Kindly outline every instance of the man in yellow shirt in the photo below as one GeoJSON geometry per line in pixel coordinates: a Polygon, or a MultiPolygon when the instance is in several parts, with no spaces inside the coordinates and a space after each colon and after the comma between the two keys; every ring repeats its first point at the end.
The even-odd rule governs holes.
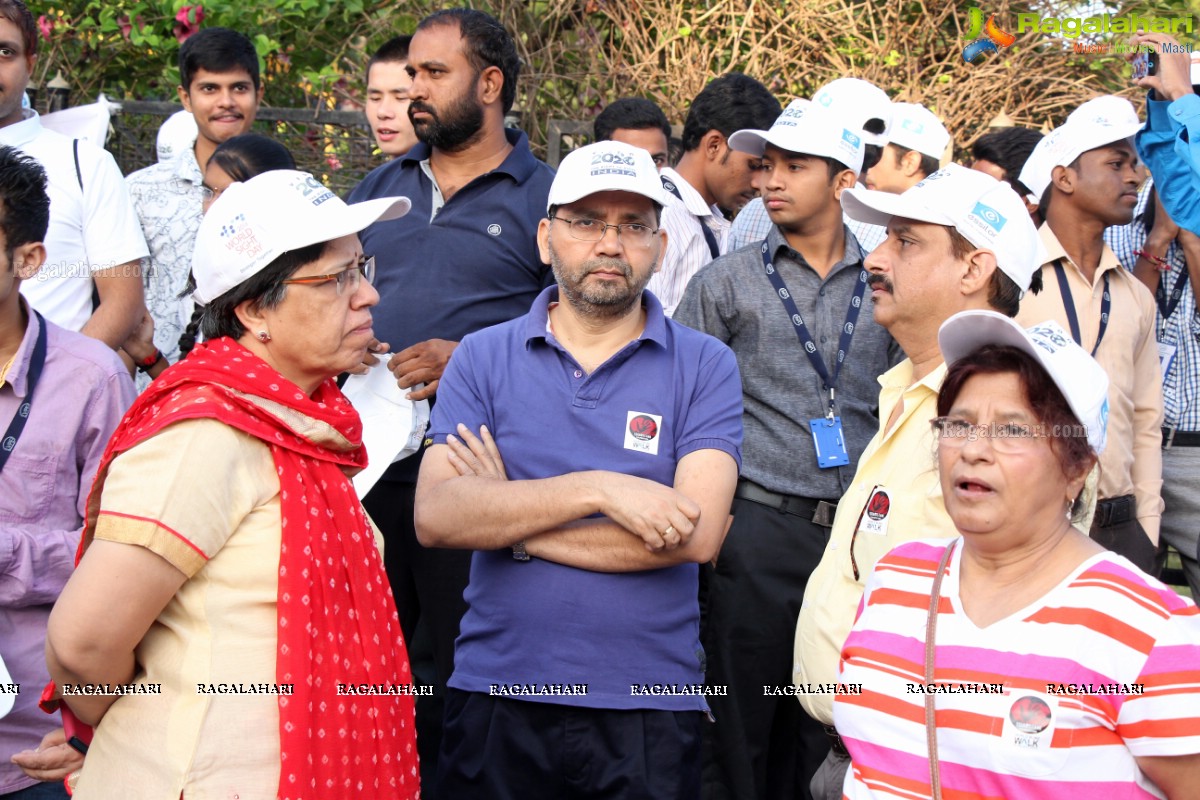
{"type": "Polygon", "coordinates": [[[798,699],[809,714],[827,726],[832,750],[810,785],[815,799],[839,798],[849,759],[832,726],[832,685],[836,682],[841,648],[852,626],[865,583],[877,559],[900,543],[933,536],[950,536],[957,533],[944,508],[934,456],[935,448],[930,422],[936,415],[936,397],[946,370],[938,344],[938,327],[953,314],[967,309],[991,309],[1014,317],[1037,265],[1046,260],[1038,236],[1019,196],[1006,184],[984,174],[951,163],[900,195],[854,188],[842,193],[843,210],[851,219],[887,226],[888,237],[865,261],[875,320],[887,329],[909,357],[880,377],[880,429],[866,447],[851,485],[839,503],[828,546],[807,587],[797,626],[794,675],[798,699]]]}
{"type": "Polygon", "coordinates": [[[1102,236],[1109,226],[1129,224],[1133,217],[1140,178],[1132,136],[1142,125],[1130,101],[1107,95],[1083,104],[1060,126],[1039,143],[1021,171],[1021,182],[1039,198],[1043,224],[1038,232],[1048,254],[1040,267],[1046,289],[1039,297],[1023,300],[1017,320],[1024,328],[1050,319],[1058,323],[1099,362],[1109,376],[1108,444],[1100,459],[1096,508],[1089,535],[1103,546],[1125,556],[1149,574],[1157,573],[1156,550],[1162,511],[1162,374],[1169,365],[1175,348],[1159,348],[1155,333],[1156,305],[1150,291],[1121,264],[1102,236]]]}

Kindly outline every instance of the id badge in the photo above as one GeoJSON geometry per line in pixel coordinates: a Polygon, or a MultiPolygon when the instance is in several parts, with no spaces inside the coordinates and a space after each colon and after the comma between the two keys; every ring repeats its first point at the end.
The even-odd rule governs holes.
{"type": "Polygon", "coordinates": [[[842,425],[840,417],[834,417],[831,422],[827,417],[810,419],[809,423],[817,459],[818,466],[823,469],[849,465],[849,458],[844,439],[842,425]]]}
{"type": "Polygon", "coordinates": [[[1162,342],[1158,342],[1158,352],[1162,377],[1165,382],[1170,370],[1177,351],[1177,346],[1162,342]]]}

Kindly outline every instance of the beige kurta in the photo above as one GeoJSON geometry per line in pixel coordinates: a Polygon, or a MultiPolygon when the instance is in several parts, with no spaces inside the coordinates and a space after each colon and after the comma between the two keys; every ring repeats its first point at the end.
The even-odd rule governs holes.
{"type": "Polygon", "coordinates": [[[161,684],[162,694],[130,695],[117,699],[99,725],[76,788],[78,799],[163,800],[184,797],[188,800],[267,800],[276,797],[280,767],[277,695],[213,693],[234,684],[241,689],[275,684],[278,569],[281,537],[280,486],[270,449],[262,442],[213,419],[197,419],[174,424],[113,460],[104,488],[95,538],[147,547],[189,576],[155,621],[136,650],[139,683],[161,684]]]}

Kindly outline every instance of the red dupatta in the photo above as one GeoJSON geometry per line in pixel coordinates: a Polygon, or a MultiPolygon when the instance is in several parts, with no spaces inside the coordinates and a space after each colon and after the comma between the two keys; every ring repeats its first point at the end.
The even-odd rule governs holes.
{"type": "Polygon", "coordinates": [[[220,338],[203,344],[153,382],[127,412],[107,446],[88,500],[87,517],[77,561],[91,541],[99,511],[102,486],[113,458],[174,423],[193,418],[213,418],[259,439],[270,447],[280,480],[282,540],[278,578],[277,684],[294,684],[294,695],[278,697],[281,768],[278,792],[280,800],[343,800],[369,791],[374,796],[416,800],[420,795],[412,694],[404,693],[413,681],[395,605],[373,535],[348,475],[366,466],[360,417],[331,379],[324,382],[311,397],[231,338],[220,338]],[[338,695],[338,684],[372,684],[398,693],[338,695]],[[337,448],[306,438],[304,430],[318,430],[340,442],[337,448]]]}

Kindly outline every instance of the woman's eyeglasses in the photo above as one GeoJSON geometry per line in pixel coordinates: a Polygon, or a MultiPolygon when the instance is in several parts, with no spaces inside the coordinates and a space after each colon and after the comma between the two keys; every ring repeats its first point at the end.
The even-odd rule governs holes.
{"type": "Polygon", "coordinates": [[[1011,454],[1024,451],[1036,440],[1047,436],[1040,425],[1033,425],[1021,423],[999,423],[973,424],[962,418],[943,416],[931,420],[932,427],[939,444],[955,448],[962,448],[967,442],[986,437],[994,451],[1011,454]]]}
{"type": "Polygon", "coordinates": [[[297,284],[311,286],[318,286],[331,282],[335,283],[337,294],[341,296],[348,292],[352,293],[358,289],[361,280],[365,279],[367,283],[372,283],[375,276],[375,256],[363,256],[356,265],[345,270],[334,273],[286,279],[280,282],[286,284],[297,284]]]}

